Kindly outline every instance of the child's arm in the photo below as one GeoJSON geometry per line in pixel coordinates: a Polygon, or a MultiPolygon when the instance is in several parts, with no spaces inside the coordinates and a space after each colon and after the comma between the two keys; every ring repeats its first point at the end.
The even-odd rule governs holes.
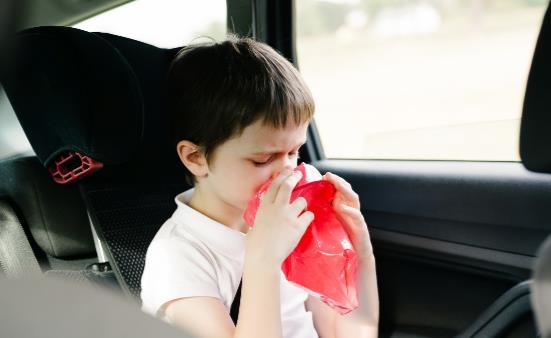
{"type": "Polygon", "coordinates": [[[358,196],[352,189],[349,183],[336,175],[329,173],[323,177],[334,184],[337,190],[333,205],[336,211],[345,223],[346,229],[358,256],[358,285],[359,307],[348,314],[341,315],[319,300],[313,297],[309,297],[306,303],[308,310],[312,311],[316,329],[321,338],[356,338],[366,338],[377,337],[379,313],[379,305],[375,264],[371,243],[364,218],[360,211],[360,205],[358,196]]]}
{"type": "Polygon", "coordinates": [[[203,297],[182,298],[168,303],[164,310],[170,321],[195,337],[246,338],[260,337],[273,338],[282,338],[279,274],[280,268],[283,261],[296,246],[313,218],[313,212],[305,211],[306,200],[298,197],[293,203],[289,203],[292,190],[300,179],[300,172],[292,174],[291,170],[286,170],[274,179],[264,196],[256,216],[254,228],[248,232],[246,240],[245,262],[238,324],[234,326],[221,301],[215,298],[203,297]]]}
{"type": "Polygon", "coordinates": [[[171,323],[178,327],[193,337],[200,338],[230,338],[237,337],[241,338],[254,337],[281,337],[281,324],[279,290],[279,269],[268,270],[264,267],[251,265],[245,267],[243,278],[242,293],[238,325],[235,327],[221,300],[211,297],[197,297],[183,298],[167,303],[165,312],[171,323]]]}
{"type": "Polygon", "coordinates": [[[190,297],[177,299],[167,303],[163,308],[166,315],[172,324],[186,332],[192,337],[212,337],[229,338],[234,337],[235,327],[221,300],[213,297],[190,297]]]}
{"type": "Polygon", "coordinates": [[[378,329],[378,300],[374,260],[369,259],[360,261],[358,266],[359,270],[358,287],[360,302],[360,307],[345,315],[341,315],[316,297],[309,296],[305,303],[307,310],[312,312],[314,325],[320,338],[339,338],[343,337],[358,338],[373,338],[377,337],[378,329]]]}

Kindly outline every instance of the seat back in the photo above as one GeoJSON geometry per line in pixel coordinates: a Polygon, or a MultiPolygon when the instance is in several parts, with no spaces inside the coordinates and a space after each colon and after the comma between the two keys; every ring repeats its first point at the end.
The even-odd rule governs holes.
{"type": "Polygon", "coordinates": [[[55,184],[38,159],[31,155],[22,155],[0,161],[0,199],[3,203],[2,212],[0,219],[0,240],[4,248],[3,252],[0,256],[0,265],[11,266],[5,274],[12,277],[22,274],[39,272],[54,269],[83,269],[95,259],[96,254],[86,211],[77,187],[55,184]]]}
{"type": "Polygon", "coordinates": [[[64,185],[77,185],[94,228],[122,289],[134,299],[138,299],[146,251],[157,230],[175,209],[174,196],[188,187],[176,153],[171,144],[164,95],[165,76],[176,49],[162,49],[136,41],[108,34],[92,33],[65,27],[39,27],[20,32],[15,51],[19,53],[16,71],[6,81],[5,90],[38,158],[56,180],[64,185]]]}
{"type": "Polygon", "coordinates": [[[132,68],[141,92],[144,107],[142,136],[136,156],[126,164],[116,167],[106,167],[103,172],[82,181],[80,185],[94,225],[100,238],[105,244],[108,257],[112,267],[120,277],[119,284],[131,296],[138,299],[141,289],[141,278],[144,268],[146,251],[154,236],[165,220],[169,218],[176,208],[174,197],[180,192],[189,188],[182,171],[176,153],[171,144],[167,114],[164,97],[165,77],[172,59],[178,49],[162,49],[141,42],[109,34],[95,33],[110,43],[132,68]]]}

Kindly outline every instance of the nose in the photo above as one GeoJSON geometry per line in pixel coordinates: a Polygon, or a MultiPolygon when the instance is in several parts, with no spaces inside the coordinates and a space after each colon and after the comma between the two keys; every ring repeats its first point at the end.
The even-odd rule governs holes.
{"type": "Polygon", "coordinates": [[[273,175],[274,177],[278,175],[283,171],[287,169],[290,170],[294,170],[294,169],[296,166],[296,159],[288,158],[290,157],[285,157],[285,158],[281,160],[281,162],[280,166],[278,166],[279,171],[278,169],[275,173],[274,171],[273,175]]]}
{"type": "Polygon", "coordinates": [[[293,170],[297,165],[297,157],[293,155],[286,155],[285,157],[284,155],[282,161],[283,165],[283,169],[288,169],[293,170]]]}
{"type": "Polygon", "coordinates": [[[291,158],[287,156],[285,156],[285,157],[282,162],[283,162],[283,166],[281,170],[294,170],[294,169],[296,166],[296,158],[291,158]]]}

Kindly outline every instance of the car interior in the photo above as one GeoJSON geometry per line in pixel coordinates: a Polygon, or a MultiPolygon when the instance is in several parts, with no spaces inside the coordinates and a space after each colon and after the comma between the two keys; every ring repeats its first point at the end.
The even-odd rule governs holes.
{"type": "MultiPolygon", "coordinates": [[[[113,8],[129,1],[62,2],[73,5],[61,6],[55,1],[29,1],[23,7],[18,32],[11,38],[7,71],[1,72],[0,83],[10,106],[0,106],[21,127],[33,149],[0,158],[0,275],[10,278],[32,275],[68,279],[90,287],[106,288],[131,300],[139,307],[140,280],[144,266],[146,250],[158,229],[175,209],[174,196],[188,188],[176,152],[170,148],[164,82],[170,62],[180,48],[163,48],[122,36],[73,28],[69,25],[113,8]]],[[[374,247],[380,300],[380,337],[551,337],[551,244],[550,240],[551,200],[551,134],[547,131],[551,123],[551,68],[547,61],[551,52],[551,13],[548,6],[543,20],[526,84],[520,132],[520,162],[338,159],[326,158],[315,122],[309,127],[307,143],[300,150],[301,160],[316,167],[322,174],[330,170],[349,181],[359,195],[374,247]]],[[[295,0],[227,0],[228,31],[264,41],[297,65],[295,30],[295,0]]],[[[239,303],[233,303],[231,316],[236,319],[239,303]]]]}

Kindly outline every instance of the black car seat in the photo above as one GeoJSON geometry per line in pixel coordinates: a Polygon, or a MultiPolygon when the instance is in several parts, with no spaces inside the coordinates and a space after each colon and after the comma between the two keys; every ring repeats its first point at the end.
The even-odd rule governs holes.
{"type": "MultiPolygon", "coordinates": [[[[169,65],[178,49],[162,49],[137,41],[104,33],[91,33],[67,27],[38,27],[21,32],[18,37],[17,52],[17,68],[5,85],[6,92],[26,134],[40,162],[57,182],[78,189],[91,222],[99,257],[105,254],[123,291],[133,299],[138,300],[147,247],[159,228],[175,209],[174,196],[190,187],[186,182],[181,165],[171,143],[164,95],[165,78],[169,65]]],[[[232,317],[236,320],[238,305],[236,301],[237,307],[232,305],[232,317]]]]}
{"type": "MultiPolygon", "coordinates": [[[[0,277],[14,278],[44,273],[50,277],[64,277],[92,283],[97,282],[101,285],[116,288],[112,272],[100,271],[95,250],[87,214],[77,187],[56,185],[33,152],[25,151],[0,160],[0,277]]],[[[12,110],[2,112],[4,114],[15,114],[12,110]]]]}
{"type": "Polygon", "coordinates": [[[66,186],[55,184],[45,169],[36,157],[31,155],[19,155],[0,161],[0,277],[17,278],[44,273],[47,277],[71,279],[87,285],[106,287],[117,291],[118,287],[114,274],[106,264],[99,264],[86,211],[77,186],[66,186]]]}
{"type": "Polygon", "coordinates": [[[95,251],[86,211],[76,187],[56,185],[35,156],[18,156],[0,161],[0,261],[4,268],[4,274],[9,277],[15,277],[25,274],[30,274],[53,270],[80,270],[95,260],[95,251]]]}
{"type": "MultiPolygon", "coordinates": [[[[47,209],[62,213],[78,212],[80,219],[90,219],[123,290],[134,297],[138,295],[145,250],[156,230],[169,215],[174,207],[173,197],[186,186],[176,165],[174,152],[170,152],[163,102],[160,98],[165,73],[174,52],[109,35],[94,34],[67,27],[39,27],[26,30],[18,34],[16,45],[17,61],[15,70],[3,83],[8,97],[40,163],[49,170],[42,170],[43,175],[50,175],[59,185],[58,189],[64,189],[71,194],[70,199],[80,206],[53,204],[47,209]],[[106,39],[116,40],[121,49],[130,51],[128,59],[106,39]]],[[[91,234],[88,228],[86,249],[94,248],[91,234]]],[[[58,231],[61,236],[73,229],[69,228],[58,231]]]]}
{"type": "MultiPolygon", "coordinates": [[[[534,54],[527,85],[521,122],[520,145],[520,155],[524,166],[529,170],[541,173],[551,173],[551,118],[551,65],[549,61],[551,57],[551,6],[545,14],[534,54]]],[[[540,330],[542,337],[546,338],[551,337],[551,236],[542,245],[538,253],[538,257],[534,269],[532,291],[532,302],[536,317],[536,321],[540,330]]]]}
{"type": "MultiPolygon", "coordinates": [[[[16,277],[22,274],[45,272],[49,276],[58,276],[115,287],[114,276],[103,264],[98,264],[98,256],[89,221],[89,213],[81,197],[78,185],[62,185],[54,183],[50,172],[44,168],[42,158],[30,155],[5,159],[0,162],[0,263],[2,275],[16,277]]],[[[54,128],[64,129],[66,140],[69,144],[78,135],[70,128],[71,121],[57,112],[74,110],[78,114],[78,105],[93,109],[95,102],[82,102],[85,96],[78,93],[89,92],[90,97],[94,96],[93,87],[98,85],[99,81],[94,83],[84,78],[85,71],[95,72],[95,76],[110,75],[112,79],[104,78],[115,85],[120,85],[119,73],[107,66],[103,73],[93,69],[85,62],[101,62],[101,58],[97,59],[93,43],[86,45],[90,50],[67,47],[60,48],[65,42],[63,35],[46,33],[49,38],[41,38],[45,32],[53,32],[61,28],[34,28],[18,34],[15,43],[17,50],[16,69],[8,74],[2,73],[2,83],[22,125],[30,123],[43,130],[54,128]],[[83,84],[75,83],[83,76],[83,84]],[[78,52],[87,55],[79,58],[78,52]]],[[[62,141],[58,139],[46,140],[43,133],[34,133],[25,127],[27,137],[35,141],[34,148],[50,151],[53,144],[62,141]]],[[[94,101],[106,101],[101,95],[95,95],[94,101]]]]}

